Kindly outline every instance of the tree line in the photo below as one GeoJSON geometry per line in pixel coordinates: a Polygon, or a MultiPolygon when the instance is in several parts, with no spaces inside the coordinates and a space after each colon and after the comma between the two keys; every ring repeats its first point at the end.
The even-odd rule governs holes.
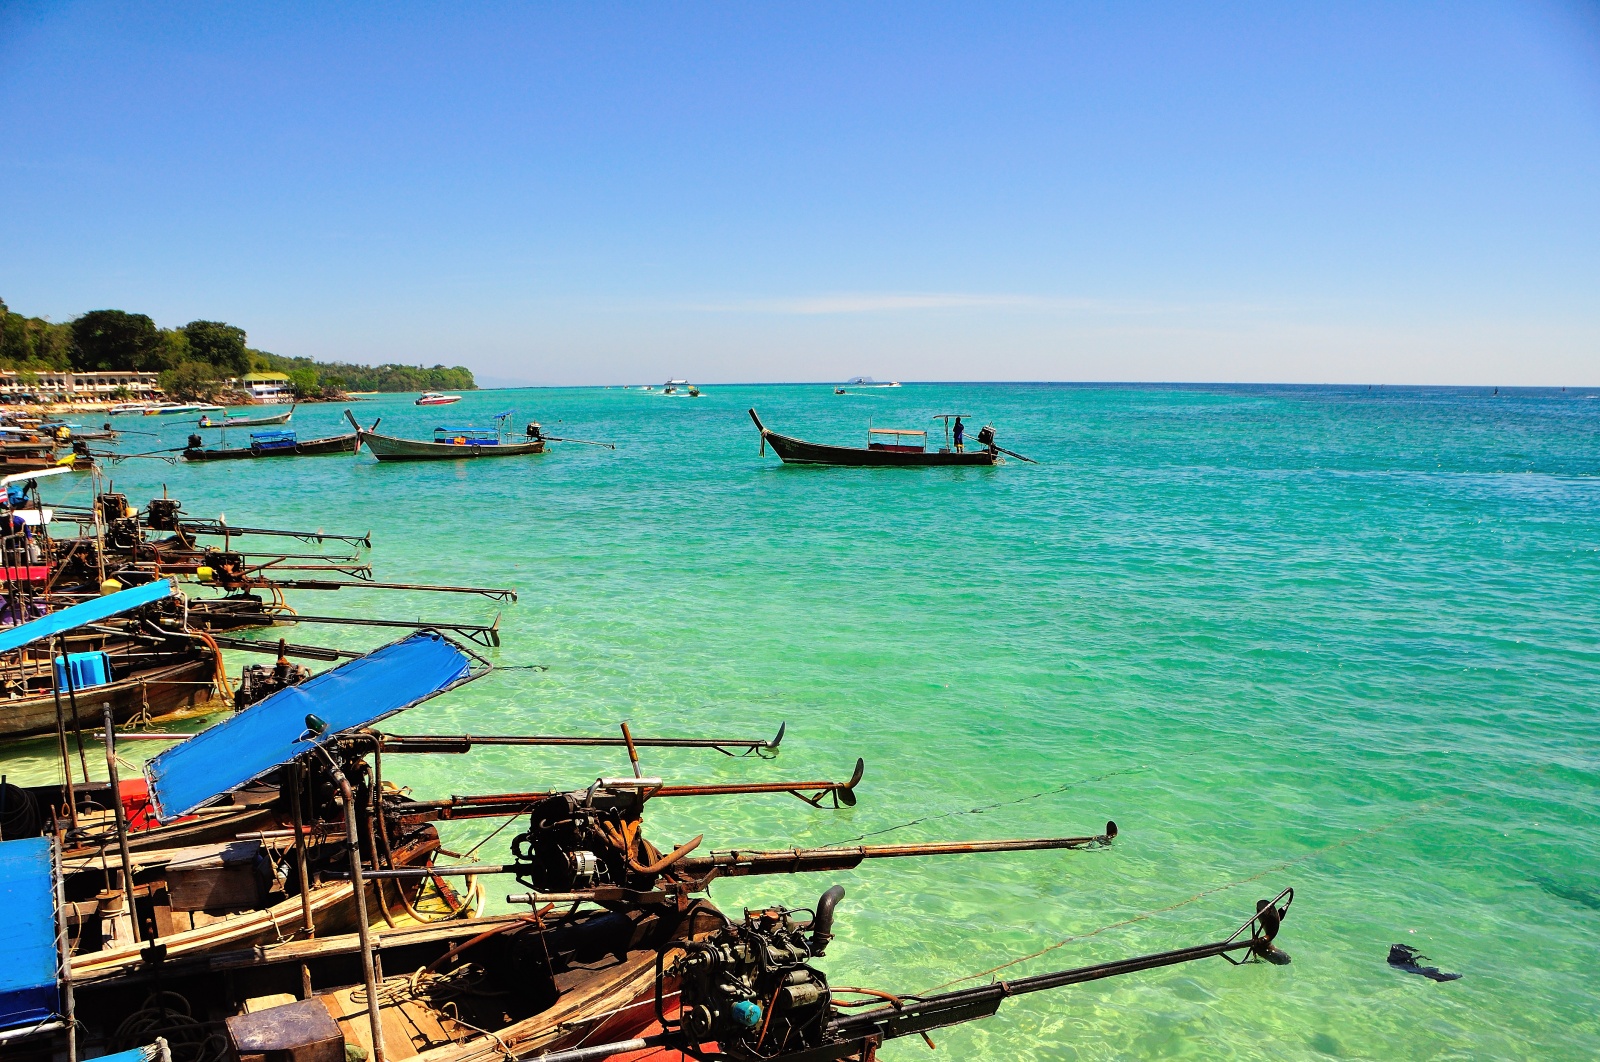
{"type": "Polygon", "coordinates": [[[132,371],[160,373],[161,388],[174,398],[213,400],[227,389],[223,381],[254,371],[285,372],[299,397],[314,397],[344,391],[468,390],[476,387],[471,371],[465,367],[384,365],[370,366],[285,357],[248,347],[246,330],[224,322],[197,320],[178,328],[160,329],[149,316],[117,310],[93,310],[62,324],[13,312],[0,299],[0,367],[24,375],[45,371],[132,371]]]}

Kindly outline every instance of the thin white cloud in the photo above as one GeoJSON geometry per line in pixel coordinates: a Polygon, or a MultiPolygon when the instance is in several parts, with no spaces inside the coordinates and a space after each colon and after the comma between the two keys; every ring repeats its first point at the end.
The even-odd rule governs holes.
{"type": "Polygon", "coordinates": [[[698,313],[818,316],[972,309],[1015,310],[1064,314],[1143,315],[1206,312],[1268,311],[1276,308],[1259,306],[1166,304],[1143,301],[1118,301],[1076,297],[983,293],[877,293],[865,292],[794,297],[760,298],[678,304],[677,309],[698,313]]]}

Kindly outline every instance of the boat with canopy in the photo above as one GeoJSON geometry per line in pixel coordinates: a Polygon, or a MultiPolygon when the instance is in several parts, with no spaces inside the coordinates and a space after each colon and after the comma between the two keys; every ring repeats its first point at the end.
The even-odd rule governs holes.
{"type": "Polygon", "coordinates": [[[544,453],[547,443],[536,422],[530,422],[523,441],[513,441],[506,429],[506,423],[512,414],[509,410],[492,418],[497,424],[494,428],[444,425],[434,428],[432,440],[417,440],[384,435],[362,428],[347,409],[345,415],[356,429],[359,444],[365,444],[379,461],[449,460],[482,457],[504,457],[544,453]]]}
{"type": "Polygon", "coordinates": [[[273,429],[250,433],[250,445],[242,447],[229,447],[205,448],[203,439],[198,434],[191,434],[182,455],[186,461],[205,461],[271,457],[314,456],[356,452],[358,448],[358,435],[354,433],[315,439],[299,440],[295,431],[288,429],[273,429]]]}
{"type": "MultiPolygon", "coordinates": [[[[1031,460],[996,446],[994,429],[987,425],[977,433],[978,447],[961,451],[950,445],[948,433],[945,446],[935,450],[928,449],[928,432],[919,429],[899,428],[869,428],[866,447],[852,447],[814,443],[778,433],[766,428],[753,408],[748,411],[762,437],[762,453],[769,443],[784,463],[843,466],[991,466],[998,463],[1000,454],[1007,454],[1024,461],[1031,460]]],[[[937,419],[957,416],[941,414],[937,419]]]]}

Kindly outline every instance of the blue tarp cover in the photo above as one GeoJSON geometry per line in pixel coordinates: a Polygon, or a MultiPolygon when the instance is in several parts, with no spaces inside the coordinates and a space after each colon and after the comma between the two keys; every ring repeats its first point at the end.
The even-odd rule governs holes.
{"type": "Polygon", "coordinates": [[[0,910],[4,911],[9,924],[0,937],[0,1029],[36,1024],[58,1012],[56,924],[51,838],[30,838],[0,843],[0,910]]]}
{"type": "Polygon", "coordinates": [[[187,741],[155,756],[144,769],[158,817],[165,821],[190,813],[215,797],[247,783],[343,731],[366,725],[427,699],[468,675],[470,659],[437,633],[422,632],[320,674],[299,685],[279,691],[187,741]],[[321,738],[302,740],[308,714],[317,716],[328,724],[321,738]]]}
{"type": "Polygon", "coordinates": [[[176,594],[175,584],[169,579],[161,579],[145,585],[124,590],[65,608],[22,625],[0,630],[0,652],[10,651],[137,608],[176,594]]]}

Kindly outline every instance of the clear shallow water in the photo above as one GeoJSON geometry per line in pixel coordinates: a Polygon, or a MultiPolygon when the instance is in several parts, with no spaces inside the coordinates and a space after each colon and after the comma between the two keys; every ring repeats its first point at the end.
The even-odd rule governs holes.
{"type": "MultiPolygon", "coordinates": [[[[914,992],[1239,881],[1158,916],[1067,945],[1007,972],[1013,976],[1216,939],[1286,884],[1299,895],[1281,940],[1294,965],[1230,967],[1218,960],[1008,1002],[996,1018],[934,1036],[949,1058],[1588,1058],[1600,1054],[1599,948],[1600,401],[1569,392],[925,385],[839,398],[826,386],[712,387],[697,401],[600,388],[477,393],[447,410],[418,410],[404,397],[361,403],[359,413],[403,434],[512,409],[558,435],[616,441],[617,453],[572,445],[531,460],[378,467],[369,456],[185,467],[130,461],[111,471],[139,504],[166,483],[191,512],[234,522],[372,532],[379,579],[517,586],[523,599],[504,611],[498,663],[549,665],[550,671],[504,670],[394,721],[393,731],[610,733],[625,718],[638,734],[768,736],[785,720],[791,732],[776,762],[647,750],[647,769],[681,781],[846,777],[858,754],[869,764],[856,809],[821,813],[787,797],[654,803],[649,824],[659,844],[705,832],[708,847],[827,843],[887,829],[874,840],[907,841],[1095,832],[1112,817],[1124,833],[1111,851],[883,862],[856,872],[718,884],[722,905],[808,904],[835,880],[849,890],[826,966],[835,982],[914,992]],[[859,442],[866,426],[924,426],[929,414],[957,409],[999,426],[1001,443],[1044,462],[991,469],[871,470],[785,468],[758,451],[749,405],[774,429],[823,441],[859,442]],[[1390,943],[1414,944],[1465,979],[1441,986],[1386,967],[1390,943]]],[[[488,750],[461,757],[395,757],[387,767],[422,795],[581,785],[627,768],[611,751],[488,750]]],[[[307,613],[491,617],[487,601],[343,590],[290,598],[307,613]]],[[[52,779],[47,747],[35,744],[5,757],[12,778],[52,779]]],[[[360,648],[388,640],[374,633],[305,626],[294,638],[360,648]]],[[[335,433],[337,406],[298,411],[302,436],[335,433]]],[[[468,847],[496,825],[447,824],[449,846],[468,847]]],[[[921,1056],[921,1042],[900,1041],[886,1058],[921,1056]]],[[[497,860],[513,827],[480,851],[497,860]]]]}

